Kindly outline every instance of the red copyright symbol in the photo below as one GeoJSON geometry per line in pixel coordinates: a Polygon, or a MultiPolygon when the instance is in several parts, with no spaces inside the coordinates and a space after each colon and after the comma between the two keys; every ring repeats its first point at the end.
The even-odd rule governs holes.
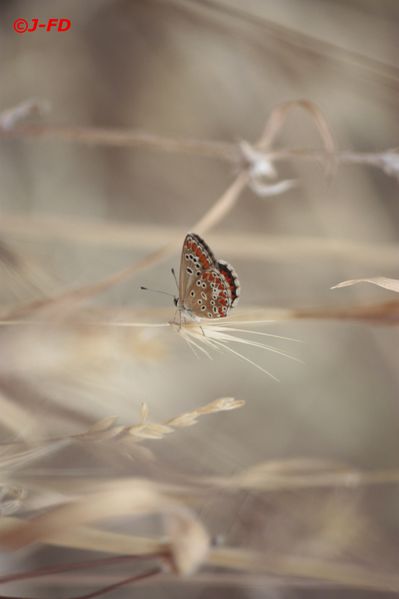
{"type": "Polygon", "coordinates": [[[22,18],[19,18],[14,21],[13,25],[14,31],[20,34],[25,33],[28,28],[28,21],[22,18]]]}

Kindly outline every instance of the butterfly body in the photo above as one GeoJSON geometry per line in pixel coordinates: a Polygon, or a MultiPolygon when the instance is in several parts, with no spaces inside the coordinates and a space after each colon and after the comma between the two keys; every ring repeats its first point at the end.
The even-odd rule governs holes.
{"type": "Polygon", "coordinates": [[[179,279],[179,297],[177,301],[177,307],[182,315],[195,321],[202,318],[211,319],[226,317],[231,309],[237,304],[240,292],[240,286],[238,278],[233,268],[226,262],[217,260],[207,244],[197,234],[188,233],[185,238],[182,249],[179,279]]]}

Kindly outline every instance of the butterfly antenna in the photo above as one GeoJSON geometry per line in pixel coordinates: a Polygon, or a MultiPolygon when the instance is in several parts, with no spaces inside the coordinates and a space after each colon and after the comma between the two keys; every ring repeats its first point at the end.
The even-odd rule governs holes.
{"type": "Polygon", "coordinates": [[[171,268],[171,272],[174,278],[176,285],[178,292],[179,290],[179,285],[177,279],[176,273],[174,268],[171,268]]]}
{"type": "Polygon", "coordinates": [[[175,300],[175,296],[173,294],[166,292],[162,290],[158,290],[150,288],[144,287],[145,286],[140,286],[140,289],[143,290],[144,290],[157,293],[164,294],[174,298],[175,300]]]}

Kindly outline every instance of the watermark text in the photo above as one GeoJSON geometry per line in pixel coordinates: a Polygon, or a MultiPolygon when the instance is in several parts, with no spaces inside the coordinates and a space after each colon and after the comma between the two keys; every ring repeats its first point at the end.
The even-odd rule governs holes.
{"type": "Polygon", "coordinates": [[[46,21],[41,22],[39,19],[34,18],[29,20],[22,18],[17,18],[13,24],[14,31],[19,34],[30,33],[41,29],[48,32],[52,30],[60,32],[68,31],[71,27],[71,21],[66,18],[50,18],[46,21]]]}

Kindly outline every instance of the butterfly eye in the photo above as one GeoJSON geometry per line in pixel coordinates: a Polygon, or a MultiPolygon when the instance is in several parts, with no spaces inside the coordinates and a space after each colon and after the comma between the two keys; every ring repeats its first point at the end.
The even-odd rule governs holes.
{"type": "Polygon", "coordinates": [[[201,281],[199,280],[197,280],[196,285],[200,287],[201,285],[201,281]]]}
{"type": "Polygon", "coordinates": [[[198,303],[197,301],[198,304],[202,304],[202,299],[198,299],[198,303]]]}
{"type": "Polygon", "coordinates": [[[213,312],[216,313],[217,313],[217,308],[215,305],[213,308],[213,312]]]}
{"type": "Polygon", "coordinates": [[[187,266],[186,271],[189,275],[192,275],[193,274],[193,270],[189,267],[188,268],[187,266]]]}
{"type": "Polygon", "coordinates": [[[210,319],[212,317],[212,313],[210,312],[208,312],[207,315],[210,319]]]}
{"type": "Polygon", "coordinates": [[[190,259],[190,255],[189,254],[185,254],[185,259],[188,260],[190,259]]]}
{"type": "Polygon", "coordinates": [[[197,271],[196,274],[196,276],[201,276],[201,271],[197,271]]]}
{"type": "Polygon", "coordinates": [[[201,311],[205,311],[206,310],[206,306],[205,305],[201,307],[201,311]]]}
{"type": "Polygon", "coordinates": [[[192,297],[195,297],[195,293],[193,289],[190,293],[191,298],[192,297]]]}
{"type": "Polygon", "coordinates": [[[204,282],[203,281],[201,285],[204,290],[206,287],[206,283],[204,282]]]}

